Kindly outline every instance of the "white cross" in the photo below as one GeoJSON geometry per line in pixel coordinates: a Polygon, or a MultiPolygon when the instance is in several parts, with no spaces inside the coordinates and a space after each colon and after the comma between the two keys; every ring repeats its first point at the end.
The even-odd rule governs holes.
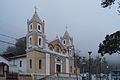
{"type": "Polygon", "coordinates": [[[66,31],[68,28],[66,24],[66,26],[66,31]]]}
{"type": "Polygon", "coordinates": [[[34,6],[35,10],[36,13],[37,8],[38,7],[34,6]]]}

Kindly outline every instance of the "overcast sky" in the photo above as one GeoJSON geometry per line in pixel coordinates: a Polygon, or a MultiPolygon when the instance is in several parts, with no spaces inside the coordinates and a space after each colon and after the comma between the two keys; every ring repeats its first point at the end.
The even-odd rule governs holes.
{"type": "MultiPolygon", "coordinates": [[[[120,17],[117,13],[117,9],[116,11],[117,6],[115,5],[113,5],[111,9],[107,8],[108,9],[103,9],[100,4],[101,2],[101,0],[1,0],[0,5],[0,33],[18,38],[25,36],[27,32],[27,19],[31,19],[34,13],[34,6],[36,5],[38,9],[37,10],[38,13],[40,18],[43,20],[45,20],[45,31],[48,40],[55,38],[57,33],[59,36],[63,36],[64,33],[66,29],[66,24],[68,27],[68,31],[71,37],[72,36],[74,39],[74,43],[76,48],[77,48],[81,51],[81,55],[89,56],[88,55],[87,51],[88,52],[90,49],[93,53],[92,57],[93,56],[97,55],[97,52],[99,43],[103,41],[106,34],[110,34],[119,30],[120,28],[120,17]]],[[[7,39],[3,37],[0,36],[0,40],[10,41],[11,42],[15,43],[15,40],[7,39]]],[[[8,45],[5,44],[3,43],[0,43],[0,49],[1,51],[5,49],[3,48],[8,45]]],[[[112,61],[116,61],[120,56],[113,55],[112,58],[119,57],[112,61]]],[[[111,56],[108,56],[108,58],[111,58],[111,56]]]]}

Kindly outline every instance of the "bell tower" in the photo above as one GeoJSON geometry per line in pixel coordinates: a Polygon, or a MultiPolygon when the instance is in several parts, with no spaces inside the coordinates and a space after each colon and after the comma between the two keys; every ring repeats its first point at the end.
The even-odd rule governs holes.
{"type": "MultiPolygon", "coordinates": [[[[62,38],[61,36],[61,41],[63,45],[67,48],[68,54],[69,59],[70,58],[68,63],[69,65],[69,73],[74,73],[75,68],[74,67],[74,49],[73,38],[71,37],[70,36],[67,30],[66,30],[63,36],[62,38]]],[[[66,59],[66,61],[67,61],[67,60],[66,59]]]]}
{"type": "Polygon", "coordinates": [[[45,48],[45,40],[44,27],[44,21],[41,20],[38,15],[36,10],[35,8],[35,12],[31,19],[32,20],[27,19],[27,25],[28,25],[27,29],[27,33],[26,37],[27,41],[27,50],[31,49],[32,48],[42,48],[40,49],[45,48]]]}
{"type": "Polygon", "coordinates": [[[62,38],[61,36],[61,41],[64,46],[68,49],[68,54],[69,52],[68,56],[73,57],[73,53],[74,55],[73,50],[73,45],[74,47],[73,42],[73,38],[71,37],[70,36],[67,30],[66,30],[63,36],[62,38]]]}
{"type": "Polygon", "coordinates": [[[35,11],[31,19],[29,19],[31,20],[27,19],[27,29],[26,42],[26,46],[27,50],[26,48],[27,60],[27,72],[30,73],[40,73],[45,74],[46,70],[45,72],[46,68],[45,70],[46,67],[45,64],[46,66],[45,62],[46,64],[46,58],[45,54],[42,50],[46,48],[45,44],[46,40],[45,31],[44,26],[45,22],[41,20],[37,13],[36,9],[37,9],[35,6],[35,11]]]}

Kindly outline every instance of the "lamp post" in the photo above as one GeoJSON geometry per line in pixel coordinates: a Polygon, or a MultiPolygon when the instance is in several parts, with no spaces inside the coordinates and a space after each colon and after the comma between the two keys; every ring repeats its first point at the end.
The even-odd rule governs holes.
{"type": "Polygon", "coordinates": [[[115,72],[116,76],[116,80],[117,80],[117,64],[116,67],[116,74],[115,72]]]}
{"type": "Polygon", "coordinates": [[[104,55],[105,54],[101,53],[100,62],[100,80],[101,80],[101,76],[102,68],[102,59],[104,55]]]}
{"type": "Polygon", "coordinates": [[[108,78],[109,70],[108,72],[109,66],[108,65],[106,66],[107,72],[107,80],[108,80],[108,78]]]}
{"type": "Polygon", "coordinates": [[[83,62],[82,61],[83,70],[83,74],[85,72],[84,69],[84,65],[87,63],[83,62]]]}
{"type": "Polygon", "coordinates": [[[89,55],[89,80],[91,80],[91,76],[90,65],[90,57],[92,53],[92,51],[88,51],[89,55]]]}

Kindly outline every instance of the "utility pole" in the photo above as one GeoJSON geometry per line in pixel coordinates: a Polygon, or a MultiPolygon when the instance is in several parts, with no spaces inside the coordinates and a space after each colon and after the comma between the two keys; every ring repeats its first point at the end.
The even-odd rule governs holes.
{"type": "Polygon", "coordinates": [[[116,80],[117,80],[117,64],[116,66],[116,80]]]}
{"type": "Polygon", "coordinates": [[[76,57],[75,48],[74,51],[74,64],[76,76],[77,80],[78,80],[77,70],[77,66],[76,63],[77,63],[76,59],[77,61],[76,57]]]}
{"type": "Polygon", "coordinates": [[[101,70],[102,64],[101,66],[102,58],[101,56],[100,61],[100,80],[101,80],[101,70]]]}
{"type": "Polygon", "coordinates": [[[90,51],[88,51],[89,55],[89,80],[91,80],[91,76],[90,65],[90,57],[92,52],[90,51]]]}
{"type": "Polygon", "coordinates": [[[101,80],[101,76],[102,68],[102,59],[104,55],[102,54],[101,53],[100,64],[100,80],[101,80]]]}

